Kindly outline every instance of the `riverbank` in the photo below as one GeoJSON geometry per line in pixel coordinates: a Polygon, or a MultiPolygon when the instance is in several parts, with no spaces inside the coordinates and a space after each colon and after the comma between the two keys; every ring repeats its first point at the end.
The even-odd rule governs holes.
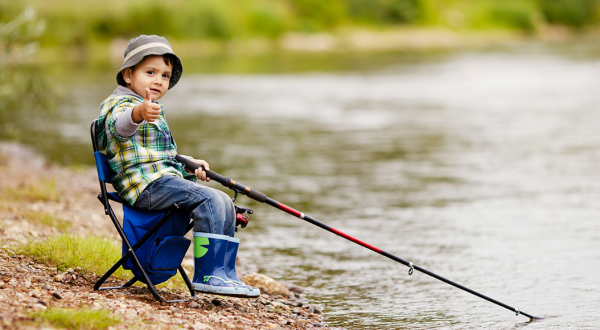
{"type": "MultiPolygon", "coordinates": [[[[404,27],[381,28],[379,29],[344,29],[334,32],[306,33],[286,33],[276,38],[235,38],[228,40],[200,39],[180,41],[170,40],[176,53],[185,60],[226,56],[236,57],[273,55],[278,54],[339,54],[381,52],[475,49],[508,46],[528,41],[554,42],[567,40],[575,37],[571,30],[557,26],[545,26],[533,35],[516,31],[503,29],[479,31],[466,31],[444,28],[404,27]]],[[[42,62],[49,64],[72,62],[102,67],[108,65],[118,67],[122,64],[123,51],[129,40],[124,38],[116,38],[106,42],[92,42],[83,46],[60,47],[42,47],[39,52],[39,57],[42,62]]],[[[581,38],[594,37],[595,33],[577,35],[581,38]]]]}
{"type": "MultiPolygon", "coordinates": [[[[311,305],[301,296],[302,288],[275,283],[284,289],[263,294],[257,299],[245,299],[199,294],[198,298],[185,303],[163,304],[156,301],[145,287],[137,286],[121,291],[93,291],[93,285],[100,276],[79,267],[63,269],[52,264],[44,264],[30,256],[19,254],[19,245],[29,241],[43,241],[67,231],[76,236],[86,237],[90,235],[103,236],[118,243],[118,235],[96,199],[98,187],[95,169],[51,166],[30,150],[17,144],[0,141],[0,329],[38,329],[39,323],[50,324],[44,311],[58,311],[66,309],[83,312],[88,311],[106,311],[118,324],[109,328],[164,329],[303,329],[328,328],[323,322],[320,307],[311,305]]],[[[166,285],[162,285],[160,291],[171,299],[188,297],[189,293],[169,281],[166,285]]],[[[245,273],[250,273],[254,267],[248,263],[239,267],[245,273]]],[[[183,264],[190,271],[190,256],[183,264]]],[[[123,280],[115,280],[112,284],[118,284],[123,280]]]]}
{"type": "MultiPolygon", "coordinates": [[[[600,30],[575,31],[565,27],[547,25],[532,33],[503,29],[475,31],[444,28],[411,27],[405,26],[376,29],[346,29],[333,32],[309,33],[286,33],[276,38],[233,38],[229,40],[199,39],[182,41],[170,38],[174,51],[181,57],[184,64],[186,75],[197,73],[223,74],[274,73],[343,70],[360,70],[360,63],[355,63],[357,58],[384,56],[407,56],[420,57],[428,54],[470,51],[485,51],[503,49],[520,49],[534,44],[557,45],[575,42],[594,45],[600,38],[600,30]],[[348,61],[354,66],[343,66],[348,61]]],[[[96,81],[108,72],[116,71],[122,65],[123,51],[129,40],[124,38],[116,38],[111,40],[95,41],[79,46],[47,46],[39,49],[35,59],[47,69],[47,73],[63,85],[53,86],[60,90],[66,90],[65,86],[72,82],[74,75],[77,80],[96,81]]]]}

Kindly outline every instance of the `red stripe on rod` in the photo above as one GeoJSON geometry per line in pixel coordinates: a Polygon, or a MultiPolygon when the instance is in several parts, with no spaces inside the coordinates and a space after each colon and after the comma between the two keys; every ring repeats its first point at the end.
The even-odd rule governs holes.
{"type": "Polygon", "coordinates": [[[329,226],[329,230],[334,233],[338,235],[356,243],[372,250],[381,254],[382,250],[372,245],[360,240],[355,238],[336,229],[329,226]]]}
{"type": "Polygon", "coordinates": [[[301,218],[302,213],[281,203],[278,203],[277,206],[280,209],[286,212],[299,218],[301,218]]]}
{"type": "MultiPolygon", "coordinates": [[[[337,235],[345,238],[360,245],[378,253],[382,253],[382,250],[370,244],[353,237],[347,234],[329,226],[322,223],[319,223],[321,227],[330,231],[337,235]]],[[[286,212],[299,218],[302,218],[302,213],[286,205],[281,203],[276,203],[276,207],[286,212]]],[[[309,218],[311,217],[306,217],[309,218]]]]}

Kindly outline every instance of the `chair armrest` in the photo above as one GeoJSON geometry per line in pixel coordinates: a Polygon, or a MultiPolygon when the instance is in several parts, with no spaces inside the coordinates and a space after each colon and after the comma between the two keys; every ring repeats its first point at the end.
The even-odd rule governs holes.
{"type": "MultiPolygon", "coordinates": [[[[109,192],[107,195],[107,199],[123,204],[124,204],[124,202],[117,194],[113,192],[109,192]]],[[[102,193],[99,193],[97,197],[100,201],[103,201],[103,198],[102,193]]]]}

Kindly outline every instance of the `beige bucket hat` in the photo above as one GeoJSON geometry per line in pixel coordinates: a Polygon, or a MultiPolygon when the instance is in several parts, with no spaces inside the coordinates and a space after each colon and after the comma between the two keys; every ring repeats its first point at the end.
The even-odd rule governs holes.
{"type": "Polygon", "coordinates": [[[181,61],[177,55],[175,55],[168,41],[163,37],[152,35],[141,35],[132,39],[131,39],[124,51],[124,61],[122,66],[116,75],[117,83],[122,86],[126,86],[126,83],[123,78],[122,71],[126,68],[134,66],[140,63],[147,55],[159,55],[170,54],[174,56],[173,71],[170,80],[169,89],[173,88],[177,83],[182,75],[183,69],[181,61]]]}

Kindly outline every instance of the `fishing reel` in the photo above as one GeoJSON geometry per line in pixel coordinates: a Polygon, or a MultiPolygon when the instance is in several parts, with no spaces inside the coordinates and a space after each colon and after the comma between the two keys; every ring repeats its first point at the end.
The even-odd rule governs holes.
{"type": "Polygon", "coordinates": [[[241,228],[245,228],[247,225],[249,221],[249,215],[253,214],[253,210],[249,208],[240,207],[238,206],[233,206],[235,207],[236,215],[236,231],[238,230],[237,226],[241,226],[241,228]],[[244,215],[246,212],[248,215],[244,215]]]}

